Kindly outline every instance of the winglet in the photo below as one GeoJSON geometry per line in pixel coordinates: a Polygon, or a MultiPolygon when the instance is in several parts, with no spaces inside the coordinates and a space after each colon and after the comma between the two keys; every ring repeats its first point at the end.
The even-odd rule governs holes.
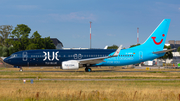
{"type": "Polygon", "coordinates": [[[122,50],[122,45],[120,45],[118,49],[116,51],[112,56],[118,56],[120,52],[121,48],[122,50]]]}
{"type": "Polygon", "coordinates": [[[108,47],[108,45],[103,48],[105,49],[109,48],[108,47]]]}

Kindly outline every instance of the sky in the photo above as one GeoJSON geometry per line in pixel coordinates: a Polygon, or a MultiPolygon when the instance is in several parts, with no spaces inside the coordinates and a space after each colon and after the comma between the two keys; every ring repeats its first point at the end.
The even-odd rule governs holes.
{"type": "Polygon", "coordinates": [[[65,48],[74,48],[72,47],[80,48],[90,48],[90,21],[92,22],[91,26],[92,38],[92,48],[104,48],[107,44],[108,46],[117,45],[122,45],[126,48],[137,43],[137,26],[139,29],[139,42],[142,43],[146,40],[163,19],[171,19],[171,21],[166,41],[168,43],[169,40],[180,40],[180,0],[0,0],[0,7],[1,11],[0,16],[0,25],[12,25],[14,29],[18,24],[23,24],[28,25],[31,29],[30,37],[36,30],[43,37],[41,38],[47,37],[56,38],[60,40],[63,44],[65,48]]]}

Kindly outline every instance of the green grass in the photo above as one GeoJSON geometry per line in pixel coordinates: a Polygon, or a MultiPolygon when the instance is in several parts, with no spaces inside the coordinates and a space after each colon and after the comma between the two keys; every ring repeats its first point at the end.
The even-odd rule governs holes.
{"type": "Polygon", "coordinates": [[[127,101],[132,100],[137,101],[141,100],[150,101],[160,101],[169,100],[178,101],[180,82],[178,81],[36,81],[36,79],[32,85],[29,80],[24,84],[21,80],[19,81],[9,81],[3,80],[5,81],[1,81],[0,86],[0,99],[8,101],[9,100],[17,101],[21,100],[32,101],[40,100],[41,101],[45,100],[56,101],[85,101],[83,100],[90,101],[105,101],[103,100],[110,101],[116,101],[114,100],[121,101],[127,101]]]}
{"type": "MultiPolygon", "coordinates": [[[[180,79],[180,72],[163,72],[166,71],[173,71],[171,70],[162,70],[142,72],[90,72],[91,73],[83,72],[20,72],[15,68],[5,68],[0,70],[0,78],[15,78],[15,79],[19,78],[21,80],[0,80],[0,101],[46,101],[103,101],[168,101],[179,101],[180,87],[180,80],[165,81],[161,80],[160,79],[180,79]],[[39,80],[36,78],[46,78],[53,79],[57,78],[62,79],[60,78],[67,79],[126,79],[124,80],[134,79],[133,81],[69,81],[47,80],[39,80]],[[27,80],[25,84],[23,83],[22,79],[34,79],[34,83],[32,85],[30,80],[27,80]],[[141,80],[136,81],[135,79],[139,79],[141,80]],[[154,81],[153,79],[159,79],[154,81]]],[[[32,69],[27,68],[23,70],[30,71],[30,70],[43,71],[57,71],[62,71],[57,69],[42,69],[38,68],[32,69]]],[[[111,69],[105,69],[101,68],[104,70],[113,70],[111,69]]],[[[81,69],[77,71],[85,71],[81,69]]],[[[131,71],[135,71],[137,70],[131,69],[131,71]]],[[[95,70],[101,70],[100,68],[95,70]]],[[[130,70],[125,70],[128,71],[130,70]]]]}

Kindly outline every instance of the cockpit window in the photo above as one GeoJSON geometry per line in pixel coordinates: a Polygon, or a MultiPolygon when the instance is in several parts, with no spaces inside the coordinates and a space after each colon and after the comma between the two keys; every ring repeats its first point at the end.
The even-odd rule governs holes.
{"type": "Polygon", "coordinates": [[[11,58],[17,57],[17,54],[13,54],[12,53],[11,58]]]}

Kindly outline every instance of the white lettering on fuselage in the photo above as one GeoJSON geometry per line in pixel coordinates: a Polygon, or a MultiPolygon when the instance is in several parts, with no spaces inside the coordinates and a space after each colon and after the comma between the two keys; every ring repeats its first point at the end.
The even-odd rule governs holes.
{"type": "Polygon", "coordinates": [[[76,66],[73,64],[66,64],[64,65],[70,67],[68,66],[72,67],[70,66],[76,66]]]}
{"type": "Polygon", "coordinates": [[[135,58],[131,57],[121,57],[117,60],[133,60],[135,58]]]}
{"type": "Polygon", "coordinates": [[[56,65],[58,63],[56,62],[45,62],[45,64],[50,65],[56,65]]]}
{"type": "Polygon", "coordinates": [[[53,61],[55,58],[58,62],[59,61],[58,56],[59,51],[55,52],[52,52],[52,58],[49,57],[51,57],[50,52],[44,52],[43,50],[44,56],[43,62],[44,61],[48,59],[49,61],[53,61]]]}
{"type": "Polygon", "coordinates": [[[82,55],[80,54],[75,54],[73,55],[74,59],[82,59],[82,55]]]}
{"type": "Polygon", "coordinates": [[[134,53],[127,53],[125,54],[130,54],[130,55],[134,53]]]}

